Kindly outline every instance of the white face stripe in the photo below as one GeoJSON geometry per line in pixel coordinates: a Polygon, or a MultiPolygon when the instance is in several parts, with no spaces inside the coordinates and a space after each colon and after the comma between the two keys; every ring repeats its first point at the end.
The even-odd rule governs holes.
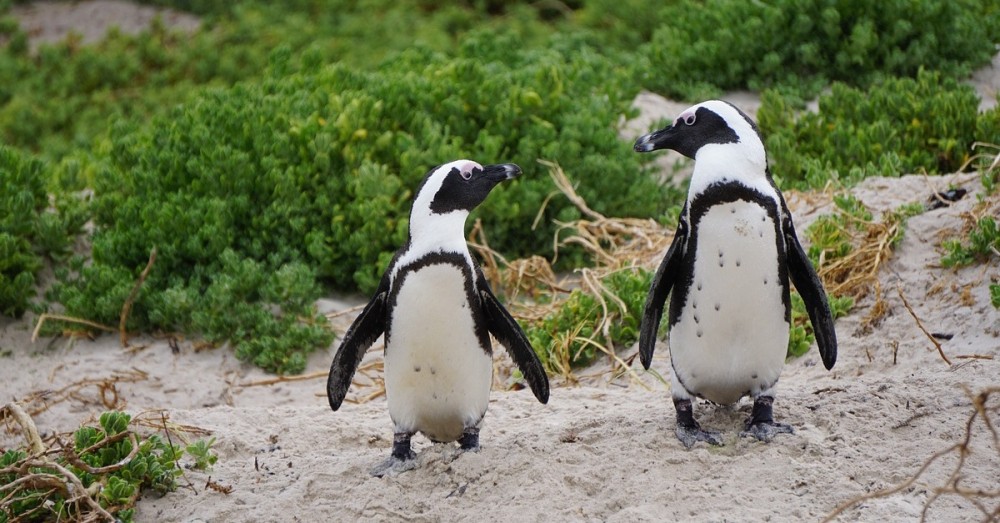
{"type": "Polygon", "coordinates": [[[465,159],[454,161],[440,166],[430,175],[417,194],[412,205],[409,224],[410,238],[410,245],[406,252],[401,256],[389,278],[395,279],[399,268],[408,264],[426,254],[433,252],[455,252],[464,254],[471,266],[471,261],[464,235],[465,223],[469,213],[464,210],[457,210],[444,214],[431,212],[431,203],[450,172],[455,168],[464,173],[470,173],[475,169],[483,170],[479,163],[465,159]]]}
{"type": "Polygon", "coordinates": [[[764,194],[773,195],[777,200],[777,195],[766,176],[767,161],[764,146],[758,134],[744,116],[730,104],[717,100],[711,100],[696,105],[686,110],[679,115],[677,120],[682,122],[687,115],[694,115],[699,108],[705,108],[719,115],[738,136],[740,143],[722,144],[709,144],[701,147],[695,158],[695,166],[689,189],[689,199],[705,190],[711,184],[723,181],[737,181],[764,194]]]}

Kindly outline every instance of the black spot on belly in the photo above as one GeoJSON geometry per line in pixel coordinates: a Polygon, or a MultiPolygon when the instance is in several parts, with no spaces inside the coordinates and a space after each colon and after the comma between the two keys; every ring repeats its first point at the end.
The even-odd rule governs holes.
{"type": "Polygon", "coordinates": [[[697,337],[699,337],[699,338],[703,336],[703,332],[702,329],[699,328],[696,333],[697,337]]]}
{"type": "Polygon", "coordinates": [[[735,208],[731,208],[731,214],[735,214],[736,210],[735,208]]]}
{"type": "Polygon", "coordinates": [[[752,379],[756,380],[758,378],[758,374],[757,373],[753,373],[755,374],[752,374],[752,379]]]}
{"type": "Polygon", "coordinates": [[[719,312],[721,305],[720,303],[716,303],[714,306],[714,309],[719,312]]]}
{"type": "Polygon", "coordinates": [[[741,266],[741,260],[737,259],[739,260],[736,260],[736,266],[739,267],[741,266]]]}
{"type": "Polygon", "coordinates": [[[718,255],[720,258],[723,257],[724,254],[722,250],[719,250],[718,255]]]}
{"type": "Polygon", "coordinates": [[[697,290],[700,291],[702,290],[702,283],[700,282],[698,282],[696,286],[697,290]]]}
{"type": "Polygon", "coordinates": [[[768,279],[766,276],[763,280],[764,285],[767,285],[769,280],[768,279]]]}
{"type": "Polygon", "coordinates": [[[695,314],[694,316],[693,314],[693,318],[695,322],[695,323],[699,323],[699,318],[697,314],[695,314]]]}
{"type": "Polygon", "coordinates": [[[724,262],[720,257],[719,262],[719,267],[724,267],[724,262]]]}
{"type": "Polygon", "coordinates": [[[419,373],[421,371],[421,367],[418,365],[416,366],[414,366],[413,371],[419,373]]]}
{"type": "Polygon", "coordinates": [[[436,371],[434,367],[431,367],[430,369],[430,373],[433,375],[437,374],[436,373],[436,371]]]}

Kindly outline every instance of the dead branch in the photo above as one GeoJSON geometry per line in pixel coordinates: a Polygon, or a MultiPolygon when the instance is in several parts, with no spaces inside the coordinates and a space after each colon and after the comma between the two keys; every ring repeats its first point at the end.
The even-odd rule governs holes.
{"type": "Polygon", "coordinates": [[[151,250],[147,264],[135,283],[123,305],[120,315],[119,330],[121,344],[122,348],[128,348],[128,343],[126,325],[127,320],[132,308],[134,301],[137,296],[140,289],[147,277],[155,261],[157,252],[155,245],[151,250]]]}
{"type": "Polygon", "coordinates": [[[56,314],[44,313],[39,317],[31,338],[33,344],[39,336],[40,331],[44,323],[49,320],[53,320],[79,324],[109,332],[118,332],[115,328],[95,322],[79,318],[56,314]]]}
{"type": "Polygon", "coordinates": [[[329,371],[318,371],[307,374],[292,376],[278,376],[274,378],[266,379],[239,384],[235,387],[244,388],[258,386],[266,386],[279,383],[290,382],[303,381],[326,377],[329,375],[329,371]]]}
{"type": "Polygon", "coordinates": [[[8,412],[21,427],[22,431],[32,455],[37,456],[42,456],[45,452],[45,448],[42,442],[37,429],[32,419],[17,402],[12,402],[5,405],[0,411],[0,419],[8,412]]]}
{"type": "Polygon", "coordinates": [[[933,343],[942,359],[949,365],[953,365],[952,364],[945,354],[941,345],[937,340],[923,325],[921,321],[917,316],[907,301],[900,285],[897,285],[897,291],[906,309],[914,319],[918,327],[932,343],[933,343]]]}

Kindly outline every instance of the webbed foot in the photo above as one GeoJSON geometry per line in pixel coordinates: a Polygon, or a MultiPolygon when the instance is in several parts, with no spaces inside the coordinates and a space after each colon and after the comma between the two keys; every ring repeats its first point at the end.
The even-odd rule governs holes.
{"type": "Polygon", "coordinates": [[[375,477],[382,477],[386,475],[390,476],[416,468],[415,453],[410,449],[412,433],[400,432],[394,434],[394,439],[392,452],[389,458],[375,467],[371,471],[371,475],[375,477]]]}
{"type": "Polygon", "coordinates": [[[402,459],[392,455],[381,463],[372,468],[370,472],[373,477],[393,476],[406,471],[414,469],[418,466],[414,456],[411,452],[411,456],[407,459],[402,459]]]}
{"type": "Polygon", "coordinates": [[[462,435],[458,440],[461,450],[466,451],[479,452],[480,448],[479,441],[479,427],[469,427],[471,428],[466,428],[462,435]]]}
{"type": "Polygon", "coordinates": [[[740,437],[753,437],[762,442],[769,442],[778,434],[786,433],[790,434],[794,433],[794,429],[790,425],[774,422],[772,408],[773,398],[768,396],[760,396],[755,399],[752,411],[751,416],[746,423],[745,430],[740,433],[740,437]]]}
{"type": "Polygon", "coordinates": [[[690,400],[686,399],[678,399],[674,398],[674,404],[677,416],[677,422],[675,434],[684,446],[689,449],[698,441],[703,441],[713,445],[719,446],[723,445],[723,440],[720,432],[703,430],[693,417],[692,404],[690,400]]]}
{"type": "Polygon", "coordinates": [[[777,434],[786,433],[790,434],[794,433],[794,429],[790,425],[772,422],[762,422],[749,425],[745,430],[740,432],[740,437],[753,437],[760,441],[767,443],[771,441],[777,434]]]}
{"type": "Polygon", "coordinates": [[[675,434],[684,446],[689,449],[698,441],[703,441],[716,446],[723,446],[723,441],[721,433],[717,431],[706,431],[697,426],[693,427],[685,427],[678,425],[675,430],[675,434]]]}

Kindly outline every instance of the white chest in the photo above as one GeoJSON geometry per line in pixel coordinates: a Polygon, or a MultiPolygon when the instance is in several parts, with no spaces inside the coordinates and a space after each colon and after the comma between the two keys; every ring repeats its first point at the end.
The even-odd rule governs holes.
{"type": "Polygon", "coordinates": [[[389,344],[386,348],[385,373],[386,391],[390,415],[399,431],[421,431],[435,441],[450,441],[458,438],[465,427],[477,424],[486,411],[492,377],[492,360],[480,345],[466,292],[464,271],[454,265],[443,263],[429,265],[405,274],[391,317],[389,344]]]}
{"type": "Polygon", "coordinates": [[[778,276],[779,256],[774,223],[762,206],[742,200],[714,206],[699,221],[693,273],[693,281],[677,324],[672,327],[669,339],[672,362],[677,376],[689,391],[717,403],[728,404],[774,383],[780,373],[786,352],[789,326],[784,317],[783,291],[778,276]]]}

